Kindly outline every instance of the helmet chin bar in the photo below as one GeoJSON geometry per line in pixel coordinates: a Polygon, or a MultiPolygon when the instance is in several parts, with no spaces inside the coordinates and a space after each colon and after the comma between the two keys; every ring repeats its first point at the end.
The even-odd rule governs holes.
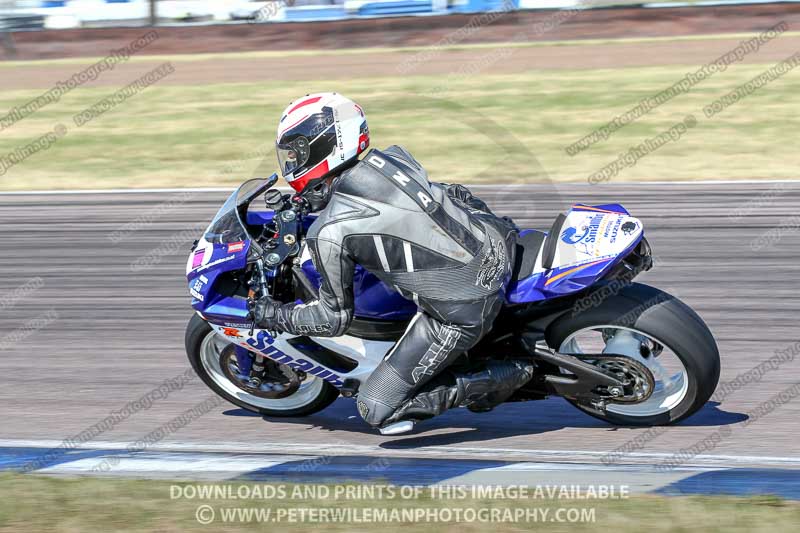
{"type": "Polygon", "coordinates": [[[326,207],[332,195],[335,183],[346,169],[347,170],[359,162],[359,158],[355,157],[326,176],[320,179],[319,183],[312,186],[308,186],[300,195],[308,202],[312,212],[320,211],[326,207]]]}

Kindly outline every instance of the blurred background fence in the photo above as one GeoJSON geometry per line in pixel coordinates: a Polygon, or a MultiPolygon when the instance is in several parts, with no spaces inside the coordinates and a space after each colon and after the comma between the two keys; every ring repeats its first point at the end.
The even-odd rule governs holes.
{"type": "Polygon", "coordinates": [[[336,20],[361,17],[432,16],[447,14],[538,9],[553,9],[579,7],[591,8],[640,5],[645,8],[765,3],[758,0],[667,0],[652,2],[637,0],[286,0],[264,1],[242,0],[0,0],[0,30],[10,31],[90,27],[159,25],[182,25],[220,23],[269,23],[291,21],[336,20]]]}

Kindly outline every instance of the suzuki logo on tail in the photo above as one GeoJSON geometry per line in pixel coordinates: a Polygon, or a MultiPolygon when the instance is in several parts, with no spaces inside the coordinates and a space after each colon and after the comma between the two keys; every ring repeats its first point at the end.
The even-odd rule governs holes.
{"type": "Polygon", "coordinates": [[[259,331],[255,339],[249,338],[245,341],[250,347],[271,359],[281,364],[285,364],[291,368],[314,375],[327,381],[337,387],[341,387],[343,384],[341,377],[321,366],[313,362],[300,358],[295,358],[279,350],[272,345],[274,341],[273,337],[264,331],[259,331]]]}

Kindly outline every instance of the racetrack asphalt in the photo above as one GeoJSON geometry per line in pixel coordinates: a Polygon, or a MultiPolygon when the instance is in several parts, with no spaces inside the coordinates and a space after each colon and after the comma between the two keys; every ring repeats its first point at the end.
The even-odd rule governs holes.
{"type": "MultiPolygon", "coordinates": [[[[707,184],[573,184],[485,187],[474,190],[500,214],[512,215],[520,226],[547,230],[556,214],[575,202],[594,204],[619,202],[642,221],[654,251],[655,267],[637,280],[666,290],[692,306],[706,321],[717,339],[722,359],[721,384],[773,357],[776,350],[790,350],[791,359],[717,402],[710,402],[695,416],[652,437],[643,428],[616,428],[580,413],[562,399],[504,405],[485,415],[457,409],[420,425],[410,434],[386,438],[361,422],[352,400],[341,398],[324,412],[306,418],[265,419],[225,403],[164,437],[159,446],[181,445],[201,449],[245,449],[255,452],[347,455],[349,449],[361,455],[507,460],[600,462],[605,454],[638,437],[641,445],[619,462],[658,464],[672,453],[715,435],[724,435],[702,456],[686,461],[754,466],[800,466],[800,446],[797,439],[800,398],[775,395],[800,381],[798,316],[800,300],[797,295],[800,183],[753,183],[707,184]],[[759,405],[776,397],[771,409],[756,415],[759,405]],[[768,245],[764,235],[771,230],[778,241],[768,245]]],[[[48,195],[42,194],[0,195],[0,222],[3,232],[0,283],[0,439],[57,442],[76,435],[189,368],[183,348],[184,328],[191,314],[183,272],[189,248],[226,197],[224,192],[48,195]],[[126,233],[125,224],[146,217],[140,228],[126,233]],[[137,259],[155,256],[154,265],[142,268],[137,259]]],[[[211,391],[196,379],[96,436],[95,441],[126,443],[136,441],[211,396],[211,391]]]]}

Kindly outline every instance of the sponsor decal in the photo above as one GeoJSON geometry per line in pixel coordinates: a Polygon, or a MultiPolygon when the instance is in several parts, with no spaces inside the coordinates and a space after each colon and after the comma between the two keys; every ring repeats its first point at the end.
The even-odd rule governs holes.
{"type": "Polygon", "coordinates": [[[357,403],[357,408],[359,413],[362,418],[363,419],[367,419],[366,418],[369,413],[369,407],[361,400],[360,399],[357,403]]]}
{"type": "Polygon", "coordinates": [[[449,355],[455,348],[457,342],[462,333],[455,327],[443,326],[437,335],[439,341],[433,344],[426,352],[416,368],[412,370],[412,378],[415,384],[425,377],[430,377],[435,375],[440,365],[444,363],[449,355]],[[441,335],[446,332],[446,335],[441,335]]]}
{"type": "MultiPolygon", "coordinates": [[[[609,243],[614,244],[616,241],[620,228],[622,224],[622,217],[618,217],[613,226],[610,233],[609,243]]],[[[607,232],[608,234],[608,229],[607,232]]]]}
{"type": "Polygon", "coordinates": [[[587,244],[595,242],[601,223],[606,216],[603,214],[598,214],[587,218],[577,226],[568,228],[563,231],[560,236],[562,241],[568,244],[575,245],[579,243],[587,244]]]}
{"type": "Polygon", "coordinates": [[[259,331],[255,338],[248,338],[245,342],[248,346],[276,362],[287,365],[291,368],[311,374],[327,381],[333,385],[339,387],[343,385],[342,378],[336,374],[314,362],[301,358],[295,358],[279,350],[273,346],[274,340],[271,335],[264,331],[259,331]]]}
{"type": "Polygon", "coordinates": [[[321,324],[296,324],[294,328],[298,333],[326,333],[331,331],[332,327],[329,322],[321,324]]]}
{"type": "Polygon", "coordinates": [[[222,327],[229,327],[241,329],[247,329],[251,327],[251,324],[247,323],[226,322],[222,322],[222,327]]]}
{"type": "Polygon", "coordinates": [[[228,244],[227,253],[233,253],[242,251],[244,248],[244,242],[242,241],[238,241],[240,242],[236,242],[228,244]]]}
{"type": "Polygon", "coordinates": [[[229,337],[240,338],[243,336],[239,334],[239,329],[232,327],[222,327],[222,332],[225,336],[229,337]]]}
{"type": "Polygon", "coordinates": [[[192,269],[199,267],[202,263],[205,251],[205,249],[201,249],[195,251],[192,258],[192,269]]]}
{"type": "Polygon", "coordinates": [[[625,223],[624,223],[621,228],[623,232],[626,236],[632,234],[637,228],[637,227],[636,223],[629,221],[625,223]]]}
{"type": "Polygon", "coordinates": [[[200,292],[204,287],[208,280],[204,275],[200,275],[199,277],[195,279],[190,289],[190,293],[192,297],[200,301],[204,301],[204,295],[200,292]]]}
{"type": "Polygon", "coordinates": [[[561,240],[568,244],[577,244],[587,236],[589,232],[589,225],[582,225],[580,228],[576,227],[570,227],[563,231],[561,235],[561,240]]]}
{"type": "Polygon", "coordinates": [[[232,260],[236,258],[236,256],[226,256],[228,257],[221,258],[211,262],[197,269],[199,271],[203,270],[207,270],[207,269],[222,263],[232,260]]]}
{"type": "Polygon", "coordinates": [[[585,238],[585,243],[594,243],[596,240],[597,234],[599,230],[601,221],[602,222],[606,215],[602,214],[598,214],[593,216],[589,221],[589,228],[587,236],[585,238]]]}
{"type": "Polygon", "coordinates": [[[339,112],[337,108],[333,109],[335,127],[335,131],[337,142],[337,146],[340,160],[344,162],[345,158],[343,140],[343,135],[339,116],[339,112]]]}

